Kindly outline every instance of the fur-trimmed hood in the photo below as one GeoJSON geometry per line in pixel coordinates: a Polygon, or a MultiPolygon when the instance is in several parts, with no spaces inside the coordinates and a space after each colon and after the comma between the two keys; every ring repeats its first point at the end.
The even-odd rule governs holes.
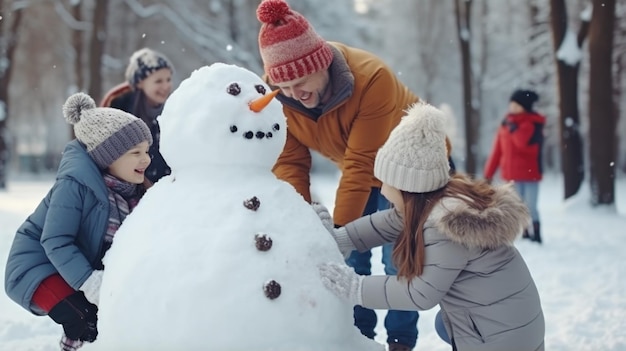
{"type": "Polygon", "coordinates": [[[461,244],[469,248],[476,248],[493,249],[506,245],[513,245],[513,242],[530,220],[529,212],[526,206],[520,199],[514,189],[512,183],[495,187],[494,201],[493,205],[482,211],[472,208],[463,200],[456,198],[448,197],[443,199],[435,206],[428,219],[426,226],[434,227],[453,241],[461,244]]]}

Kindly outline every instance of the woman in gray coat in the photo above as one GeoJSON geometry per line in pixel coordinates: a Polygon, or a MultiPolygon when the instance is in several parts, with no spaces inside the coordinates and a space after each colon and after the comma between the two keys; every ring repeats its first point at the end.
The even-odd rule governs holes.
{"type": "Polygon", "coordinates": [[[464,175],[449,176],[442,113],[430,105],[419,103],[410,109],[378,153],[375,163],[375,174],[383,183],[382,192],[395,208],[363,217],[341,228],[333,229],[329,214],[321,205],[315,207],[344,254],[354,250],[364,251],[389,242],[395,242],[393,257],[398,269],[397,276],[359,276],[348,266],[335,263],[324,264],[319,269],[325,287],[352,303],[373,309],[428,310],[438,304],[445,329],[442,338],[451,344],[454,351],[492,350],[531,351],[544,349],[545,325],[538,292],[524,260],[512,243],[530,220],[528,210],[510,185],[493,187],[483,181],[475,181],[464,175]]]}

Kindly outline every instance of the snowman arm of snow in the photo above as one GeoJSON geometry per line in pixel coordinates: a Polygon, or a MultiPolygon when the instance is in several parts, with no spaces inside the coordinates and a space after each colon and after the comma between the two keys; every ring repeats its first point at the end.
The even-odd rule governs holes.
{"type": "Polygon", "coordinates": [[[320,264],[319,269],[322,282],[325,287],[340,298],[354,305],[362,305],[362,286],[363,276],[357,275],[352,267],[350,267],[343,263],[330,262],[320,264]]]}
{"type": "Polygon", "coordinates": [[[345,229],[350,241],[359,252],[364,252],[376,247],[381,246],[387,243],[394,243],[402,231],[404,225],[402,217],[399,211],[394,208],[386,210],[380,211],[360,218],[345,225],[345,229]]]}
{"type": "Polygon", "coordinates": [[[96,306],[99,305],[99,297],[102,280],[103,270],[94,270],[84,283],[80,286],[79,290],[83,291],[84,294],[87,300],[96,306]]]}
{"type": "Polygon", "coordinates": [[[312,206],[315,211],[321,220],[323,225],[331,235],[337,244],[339,250],[345,258],[349,257],[352,251],[356,249],[356,248],[350,239],[345,228],[339,228],[335,229],[333,221],[331,216],[328,210],[324,205],[317,203],[313,203],[312,206]]]}
{"type": "Polygon", "coordinates": [[[293,186],[298,193],[302,195],[307,202],[311,203],[310,182],[310,173],[312,162],[310,150],[288,131],[285,145],[282,152],[272,170],[276,177],[287,182],[293,186]]]}

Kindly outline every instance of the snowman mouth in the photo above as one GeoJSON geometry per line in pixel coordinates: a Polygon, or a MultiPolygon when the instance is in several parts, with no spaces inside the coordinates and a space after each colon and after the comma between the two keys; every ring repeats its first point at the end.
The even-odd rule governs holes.
{"type": "Polygon", "coordinates": [[[251,131],[246,131],[248,132],[243,133],[244,138],[247,139],[251,139],[255,138],[260,139],[266,138],[271,139],[273,136],[272,132],[267,132],[259,131],[255,132],[251,131]]]}
{"type": "MultiPolygon", "coordinates": [[[[249,130],[242,133],[243,137],[246,139],[265,139],[263,138],[271,139],[273,136],[273,132],[280,130],[280,126],[278,124],[274,124],[272,128],[272,131],[253,131],[249,130]]],[[[236,125],[231,125],[230,128],[231,133],[237,133],[239,129],[236,125]]]]}

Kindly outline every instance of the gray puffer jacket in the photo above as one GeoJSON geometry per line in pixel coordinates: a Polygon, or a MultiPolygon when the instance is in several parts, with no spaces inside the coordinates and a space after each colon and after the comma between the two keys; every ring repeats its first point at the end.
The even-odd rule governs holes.
{"type": "MultiPolygon", "coordinates": [[[[490,350],[526,351],[543,350],[545,327],[539,294],[525,262],[513,243],[517,236],[528,221],[528,211],[509,185],[497,188],[495,206],[483,211],[472,209],[463,201],[453,198],[444,198],[433,210],[426,223],[424,231],[425,245],[425,264],[423,274],[409,281],[392,276],[364,276],[362,293],[363,307],[375,309],[413,310],[428,310],[439,304],[447,331],[459,351],[490,350]]],[[[365,251],[388,242],[394,242],[400,233],[403,225],[401,216],[396,210],[392,209],[361,218],[345,226],[350,239],[358,251],[365,251]]]]}

